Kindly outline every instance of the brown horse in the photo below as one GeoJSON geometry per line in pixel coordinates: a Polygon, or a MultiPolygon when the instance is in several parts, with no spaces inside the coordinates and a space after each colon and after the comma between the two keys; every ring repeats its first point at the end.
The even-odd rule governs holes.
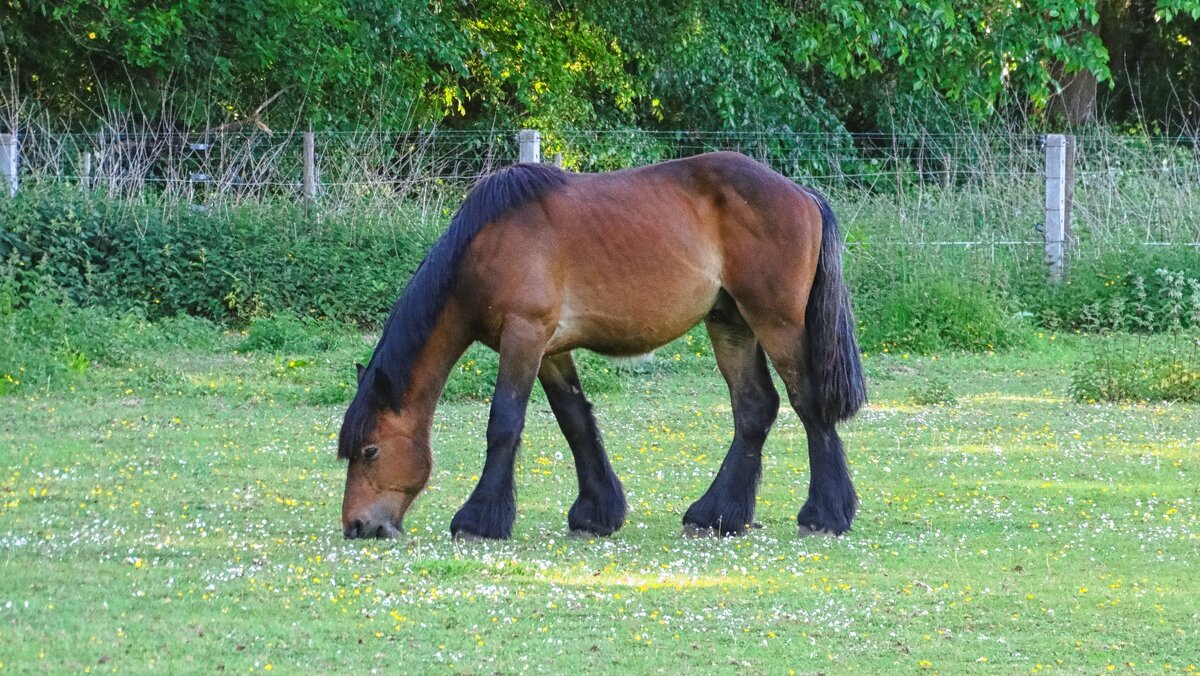
{"type": "Polygon", "coordinates": [[[341,427],[338,456],[349,461],[341,524],[347,538],[397,536],[405,513],[432,474],[430,431],[434,409],[455,362],[475,340],[499,352],[499,370],[488,423],[486,459],[477,487],[450,523],[455,537],[508,538],[515,518],[514,464],[533,382],[539,380],[574,457],[580,492],[567,517],[571,531],[608,536],[622,526],[627,507],[572,361],[571,350],[583,347],[606,355],[637,355],[659,348],[704,320],[731,396],[735,434],[728,453],[708,492],[689,508],[682,520],[689,531],[740,535],[752,524],[763,445],[780,405],[766,362],[773,362],[808,436],[811,475],[808,500],[798,514],[799,531],[840,534],[849,529],[858,504],[835,423],[853,415],[867,399],[849,299],[842,276],[840,232],[825,199],[752,160],[736,153],[716,153],[605,174],[571,174],[543,165],[517,165],[481,180],[467,196],[443,237],[435,244],[393,310],[368,366],[359,366],[359,388],[341,427]]]}

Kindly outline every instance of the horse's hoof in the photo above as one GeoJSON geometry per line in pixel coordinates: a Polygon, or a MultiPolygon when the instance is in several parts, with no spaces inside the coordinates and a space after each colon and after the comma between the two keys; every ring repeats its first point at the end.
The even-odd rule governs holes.
{"type": "Polygon", "coordinates": [[[814,529],[808,526],[801,525],[798,528],[798,536],[802,538],[807,537],[826,537],[835,538],[839,537],[839,534],[829,529],[822,528],[820,529],[814,529]]]}
{"type": "Polygon", "coordinates": [[[682,538],[691,539],[715,538],[721,536],[719,530],[715,528],[701,526],[688,523],[684,524],[680,534],[682,538]]]}
{"type": "Polygon", "coordinates": [[[453,534],[452,539],[457,542],[469,543],[486,542],[494,539],[466,531],[460,531],[453,534]]]}

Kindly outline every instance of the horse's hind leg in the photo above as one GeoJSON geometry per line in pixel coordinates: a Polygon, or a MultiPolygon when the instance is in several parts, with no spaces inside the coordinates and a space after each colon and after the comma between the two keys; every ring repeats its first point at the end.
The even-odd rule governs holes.
{"type": "Polygon", "coordinates": [[[787,388],[790,403],[801,419],[807,435],[810,467],[810,480],[808,497],[797,518],[801,535],[814,533],[839,535],[850,529],[857,507],[857,499],[848,468],[843,446],[834,424],[821,415],[816,387],[810,373],[807,343],[803,322],[782,321],[776,316],[773,321],[755,321],[752,315],[751,322],[759,339],[787,388]]]}
{"type": "Polygon", "coordinates": [[[771,380],[762,348],[733,303],[723,294],[724,302],[719,302],[706,320],[706,327],[710,336],[719,368],[729,387],[734,421],[734,438],[718,473],[708,491],[688,509],[683,519],[685,531],[690,534],[716,533],[723,535],[743,534],[753,521],[757,488],[761,467],[761,450],[779,408],[779,397],[771,380]]]}
{"type": "Polygon", "coordinates": [[[604,536],[612,534],[623,525],[626,509],[622,487],[611,467],[590,404],[584,395],[570,352],[544,358],[538,376],[554,414],[573,454],[579,485],[579,496],[568,513],[568,524],[572,533],[587,533],[604,536]]]}

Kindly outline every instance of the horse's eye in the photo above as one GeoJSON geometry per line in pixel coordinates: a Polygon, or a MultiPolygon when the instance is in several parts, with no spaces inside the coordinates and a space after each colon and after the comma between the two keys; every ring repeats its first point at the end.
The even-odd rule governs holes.
{"type": "Polygon", "coordinates": [[[362,453],[362,457],[366,460],[374,460],[378,455],[380,449],[376,446],[370,446],[363,449],[362,453]]]}

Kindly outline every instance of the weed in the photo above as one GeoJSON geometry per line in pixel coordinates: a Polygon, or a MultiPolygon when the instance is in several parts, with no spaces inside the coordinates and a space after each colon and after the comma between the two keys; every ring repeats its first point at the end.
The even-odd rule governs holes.
{"type": "Polygon", "coordinates": [[[252,319],[245,332],[245,338],[240,341],[237,348],[240,352],[293,353],[325,351],[333,349],[340,343],[351,339],[352,330],[330,321],[319,321],[309,317],[298,317],[289,313],[282,313],[270,316],[252,319]]]}
{"type": "Polygon", "coordinates": [[[921,406],[944,405],[952,405],[957,402],[957,398],[949,381],[940,376],[928,376],[921,381],[908,392],[909,398],[913,403],[921,406]]]}
{"type": "Polygon", "coordinates": [[[1072,372],[1071,394],[1077,400],[1090,403],[1109,401],[1176,401],[1200,403],[1200,334],[1181,333],[1166,337],[1152,338],[1143,336],[1109,335],[1101,339],[1092,353],[1077,364],[1072,372]]]}
{"type": "Polygon", "coordinates": [[[1159,400],[1200,401],[1200,324],[1195,323],[1200,311],[1200,281],[1184,272],[1158,268],[1154,273],[1152,286],[1140,275],[1131,275],[1129,301],[1114,296],[1107,305],[1091,304],[1085,308],[1086,328],[1102,334],[1093,352],[1075,365],[1070,392],[1077,400],[1089,402],[1112,401],[1154,401],[1159,400]],[[1156,340],[1145,334],[1156,326],[1164,328],[1165,335],[1156,340]],[[1136,336],[1125,331],[1141,331],[1136,336]]]}

